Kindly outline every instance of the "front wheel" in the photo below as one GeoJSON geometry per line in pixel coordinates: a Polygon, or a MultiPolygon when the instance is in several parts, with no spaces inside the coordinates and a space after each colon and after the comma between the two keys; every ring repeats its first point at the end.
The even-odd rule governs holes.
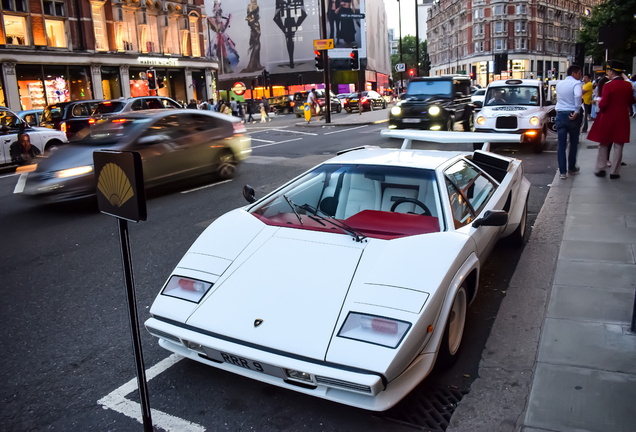
{"type": "Polygon", "coordinates": [[[465,287],[462,285],[456,293],[448,316],[444,333],[439,350],[436,366],[442,369],[448,368],[456,362],[459,355],[465,324],[467,307],[468,301],[465,287]]]}
{"type": "Polygon", "coordinates": [[[342,106],[341,105],[337,105],[336,113],[337,111],[337,113],[341,113],[342,109],[342,106]]]}
{"type": "Polygon", "coordinates": [[[55,139],[50,141],[45,145],[44,152],[45,155],[48,155],[53,152],[57,150],[62,143],[61,141],[55,139]]]}
{"type": "Polygon", "coordinates": [[[218,164],[217,175],[223,180],[228,180],[234,178],[236,171],[236,161],[233,154],[230,150],[225,150],[220,154],[218,164]]]}

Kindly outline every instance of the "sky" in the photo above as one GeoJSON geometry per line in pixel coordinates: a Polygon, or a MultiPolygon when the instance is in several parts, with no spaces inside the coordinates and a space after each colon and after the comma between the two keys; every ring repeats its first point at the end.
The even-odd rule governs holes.
{"type": "MultiPolygon", "coordinates": [[[[415,35],[415,4],[416,0],[401,0],[402,23],[401,24],[403,36],[410,35],[415,35]]],[[[398,26],[399,28],[398,4],[398,0],[384,0],[387,16],[387,27],[395,29],[395,37],[399,38],[398,26]]],[[[420,35],[420,39],[425,39],[426,35],[420,35]]]]}

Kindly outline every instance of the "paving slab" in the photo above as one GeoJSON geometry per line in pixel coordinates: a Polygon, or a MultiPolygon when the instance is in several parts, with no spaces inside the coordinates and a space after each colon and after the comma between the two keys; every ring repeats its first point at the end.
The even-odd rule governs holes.
{"type": "Polygon", "coordinates": [[[602,215],[636,215],[636,204],[622,202],[613,204],[601,203],[571,203],[567,210],[568,214],[573,213],[578,213],[602,215]]]}
{"type": "Polygon", "coordinates": [[[577,240],[603,242],[618,243],[636,243],[636,228],[624,227],[609,225],[600,225],[593,228],[586,226],[566,226],[563,235],[563,240],[577,240]]]}
{"type": "Polygon", "coordinates": [[[613,243],[586,241],[572,241],[564,240],[561,245],[559,255],[559,259],[577,260],[624,263],[635,264],[631,244],[621,243],[613,243]]]}
{"type": "MultiPolygon", "coordinates": [[[[622,325],[561,319],[547,318],[544,326],[539,349],[538,361],[542,362],[600,369],[626,373],[636,373],[636,336],[626,335],[622,325]]],[[[626,304],[627,309],[632,305],[626,304]]]]}
{"type": "MultiPolygon", "coordinates": [[[[602,225],[623,227],[628,226],[626,223],[626,216],[619,214],[614,215],[596,214],[592,215],[581,213],[571,213],[566,216],[565,223],[568,227],[584,226],[588,227],[592,226],[596,227],[602,225]]],[[[634,216],[634,225],[632,226],[636,227],[636,216],[634,216]]]]}
{"type": "Polygon", "coordinates": [[[591,321],[624,325],[631,321],[631,311],[630,307],[634,299],[634,292],[630,290],[609,290],[605,288],[555,285],[552,290],[547,316],[554,318],[591,321]]]}
{"type": "Polygon", "coordinates": [[[626,222],[626,226],[629,227],[636,228],[636,215],[627,215],[626,217],[625,215],[626,222]]]}
{"type": "Polygon", "coordinates": [[[633,432],[636,424],[636,411],[634,403],[636,399],[636,376],[632,375],[580,368],[539,363],[536,369],[533,387],[525,422],[527,426],[562,432],[633,432]]]}
{"type": "Polygon", "coordinates": [[[605,190],[601,188],[597,188],[595,193],[589,192],[585,194],[571,194],[569,202],[572,203],[584,203],[607,204],[613,204],[620,203],[622,199],[622,192],[614,193],[605,193],[604,194],[605,190]]]}
{"type": "Polygon", "coordinates": [[[580,286],[614,288],[631,289],[635,286],[636,280],[636,266],[627,264],[607,263],[596,263],[595,265],[585,262],[566,260],[559,260],[554,278],[554,283],[560,285],[580,286]]]}

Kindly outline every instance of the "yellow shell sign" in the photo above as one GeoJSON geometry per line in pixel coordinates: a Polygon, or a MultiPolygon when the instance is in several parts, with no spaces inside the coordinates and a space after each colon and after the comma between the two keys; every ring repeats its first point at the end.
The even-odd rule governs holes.
{"type": "Polygon", "coordinates": [[[120,207],[127,201],[135,195],[129,180],[122,169],[114,163],[109,163],[100,171],[98,182],[98,189],[109,201],[114,207],[120,207]]]}

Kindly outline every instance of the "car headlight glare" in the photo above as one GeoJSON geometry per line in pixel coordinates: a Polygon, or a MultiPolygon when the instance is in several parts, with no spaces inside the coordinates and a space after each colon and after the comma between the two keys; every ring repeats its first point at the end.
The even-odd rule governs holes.
{"type": "Polygon", "coordinates": [[[429,110],[429,114],[434,116],[439,114],[440,112],[440,108],[436,106],[432,106],[429,110]]]}
{"type": "Polygon", "coordinates": [[[539,123],[539,118],[535,116],[534,116],[530,118],[529,123],[533,126],[537,126],[539,123]]]}
{"type": "Polygon", "coordinates": [[[212,283],[197,280],[179,276],[172,276],[168,283],[166,285],[161,294],[167,296],[174,297],[193,302],[198,303],[213,285],[212,283]]]}
{"type": "Polygon", "coordinates": [[[381,317],[353,312],[350,312],[345,321],[338,334],[339,337],[351,339],[383,346],[391,348],[396,348],[400,343],[411,325],[410,323],[390,318],[381,317]]]}
{"type": "Polygon", "coordinates": [[[391,114],[396,116],[401,114],[401,108],[397,106],[395,106],[391,108],[391,114]]]}
{"type": "Polygon", "coordinates": [[[93,171],[93,167],[91,166],[81,166],[83,167],[79,167],[62,170],[57,172],[57,177],[60,178],[65,178],[77,176],[87,174],[93,171]]]}
{"type": "Polygon", "coordinates": [[[481,116],[480,115],[477,119],[477,124],[480,125],[484,125],[486,122],[485,117],[481,116]]]}

